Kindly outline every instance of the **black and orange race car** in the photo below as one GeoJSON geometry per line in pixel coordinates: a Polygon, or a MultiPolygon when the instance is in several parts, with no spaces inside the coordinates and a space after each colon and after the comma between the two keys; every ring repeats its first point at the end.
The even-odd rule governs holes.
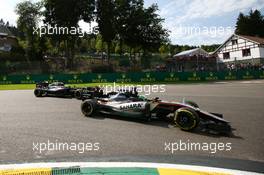
{"type": "Polygon", "coordinates": [[[85,100],[81,105],[81,109],[83,114],[90,117],[97,113],[117,116],[124,117],[128,117],[141,118],[148,121],[155,118],[169,119],[181,129],[185,131],[193,131],[196,127],[201,126],[205,129],[211,130],[217,133],[226,134],[231,133],[231,129],[230,125],[228,121],[224,119],[222,114],[212,113],[202,110],[199,107],[195,102],[182,100],[184,102],[170,102],[161,100],[157,98],[150,100],[143,97],[137,96],[129,96],[124,93],[118,93],[106,98],[98,98],[85,100]]]}
{"type": "Polygon", "coordinates": [[[35,84],[37,85],[34,91],[34,95],[37,97],[43,97],[47,96],[54,97],[59,97],[83,99],[88,99],[96,97],[102,97],[103,93],[101,89],[98,87],[73,87],[65,85],[63,82],[56,82],[50,83],[46,81],[35,84]]]}
{"type": "Polygon", "coordinates": [[[66,86],[65,85],[63,82],[56,82],[50,83],[45,81],[43,82],[37,83],[34,91],[34,95],[37,97],[53,96],[54,97],[74,97],[75,91],[77,89],[66,86]]]}

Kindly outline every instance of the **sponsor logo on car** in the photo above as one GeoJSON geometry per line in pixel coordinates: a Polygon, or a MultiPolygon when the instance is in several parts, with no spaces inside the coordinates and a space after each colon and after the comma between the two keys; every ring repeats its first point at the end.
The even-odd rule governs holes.
{"type": "Polygon", "coordinates": [[[129,109],[142,108],[142,104],[140,103],[132,103],[134,104],[129,104],[120,106],[121,111],[122,110],[127,109],[129,109]]]}

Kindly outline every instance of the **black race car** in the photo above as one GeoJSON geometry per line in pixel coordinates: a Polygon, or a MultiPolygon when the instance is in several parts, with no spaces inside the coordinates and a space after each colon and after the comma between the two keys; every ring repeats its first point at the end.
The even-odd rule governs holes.
{"type": "Polygon", "coordinates": [[[117,91],[107,92],[103,92],[105,91],[101,88],[97,86],[95,87],[87,87],[79,89],[78,88],[75,92],[75,98],[83,100],[83,101],[87,99],[100,98],[108,98],[119,93],[121,93],[125,95],[127,97],[137,97],[138,95],[138,93],[136,87],[129,89],[118,89],[117,91]]]}
{"type": "Polygon", "coordinates": [[[95,87],[88,87],[76,89],[74,94],[75,98],[82,100],[95,98],[96,97],[103,97],[105,96],[103,91],[104,90],[97,86],[95,87]]]}
{"type": "Polygon", "coordinates": [[[198,125],[203,127],[203,129],[207,129],[219,133],[224,134],[228,134],[232,131],[228,121],[224,120],[222,114],[210,113],[200,109],[198,105],[194,102],[189,101],[177,102],[170,102],[161,100],[157,98],[150,100],[144,98],[139,96],[135,97],[126,95],[125,93],[118,93],[107,98],[89,99],[84,101],[81,105],[81,110],[84,115],[90,117],[97,113],[103,114],[112,115],[123,117],[134,117],[143,119],[148,121],[153,118],[159,118],[169,120],[171,121],[183,130],[187,131],[191,131],[195,129],[198,125]]]}
{"type": "Polygon", "coordinates": [[[36,84],[36,87],[34,91],[35,96],[38,97],[50,96],[55,97],[65,97],[81,99],[89,99],[97,97],[104,97],[103,94],[104,96],[102,89],[98,87],[76,87],[64,86],[66,85],[62,82],[55,82],[51,83],[51,84],[45,81],[36,84]]]}
{"type": "Polygon", "coordinates": [[[50,84],[47,82],[36,83],[36,87],[34,91],[34,95],[37,97],[51,96],[58,97],[74,97],[75,93],[75,92],[77,89],[78,88],[73,88],[69,86],[65,86],[63,82],[54,82],[50,84]]]}

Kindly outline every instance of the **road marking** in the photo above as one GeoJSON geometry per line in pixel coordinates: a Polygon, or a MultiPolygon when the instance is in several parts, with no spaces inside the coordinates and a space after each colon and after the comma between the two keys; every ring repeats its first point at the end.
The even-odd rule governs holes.
{"type": "Polygon", "coordinates": [[[263,81],[259,81],[258,80],[254,81],[242,81],[239,83],[244,84],[263,84],[264,82],[263,81]]]}
{"type": "Polygon", "coordinates": [[[187,170],[183,170],[168,168],[158,168],[159,175],[230,175],[230,174],[215,172],[205,172],[197,171],[187,170]]]}
{"type": "Polygon", "coordinates": [[[27,169],[29,168],[25,169],[23,168],[21,169],[13,168],[9,167],[11,168],[3,170],[0,169],[0,175],[52,175],[52,169],[50,168],[33,168],[27,169]]]}

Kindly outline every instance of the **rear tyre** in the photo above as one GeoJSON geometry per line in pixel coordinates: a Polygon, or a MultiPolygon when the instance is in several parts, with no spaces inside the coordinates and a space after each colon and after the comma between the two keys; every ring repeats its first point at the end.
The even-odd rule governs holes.
{"type": "Polygon", "coordinates": [[[34,91],[34,95],[37,97],[42,97],[43,93],[40,89],[35,89],[34,91]]]}
{"type": "Polygon", "coordinates": [[[75,91],[74,95],[76,99],[81,99],[82,97],[81,91],[80,90],[76,90],[78,91],[75,91]]]}
{"type": "Polygon", "coordinates": [[[191,131],[195,129],[198,126],[199,122],[199,117],[197,113],[197,112],[192,109],[188,108],[181,108],[177,110],[176,109],[174,116],[174,121],[177,126],[182,130],[187,131],[191,131]]]}
{"type": "Polygon", "coordinates": [[[95,102],[90,100],[88,100],[84,101],[81,105],[81,110],[84,115],[84,116],[89,117],[91,117],[95,112],[96,108],[96,104],[95,102]]]}

